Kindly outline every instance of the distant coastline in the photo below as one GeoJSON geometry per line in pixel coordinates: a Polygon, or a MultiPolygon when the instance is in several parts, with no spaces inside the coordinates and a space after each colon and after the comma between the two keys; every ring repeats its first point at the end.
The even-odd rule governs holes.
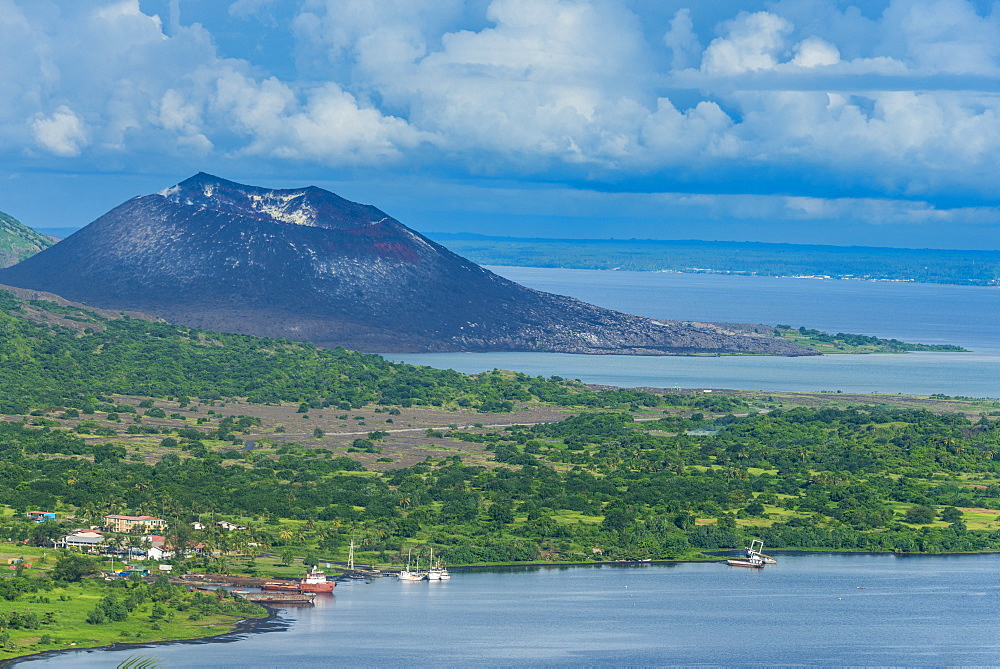
{"type": "Polygon", "coordinates": [[[564,239],[501,237],[461,233],[427,233],[428,237],[462,256],[482,265],[526,267],[756,276],[785,278],[990,286],[1000,286],[1000,250],[962,250],[787,244],[779,243],[677,240],[564,239]]]}
{"type": "MultiPolygon", "coordinates": [[[[833,281],[875,281],[891,283],[935,283],[965,286],[1000,286],[1000,250],[919,249],[872,246],[845,246],[692,240],[643,239],[559,239],[540,237],[502,237],[469,233],[427,232],[426,236],[452,251],[481,265],[669,273],[686,274],[717,274],[733,276],[764,276],[785,279],[806,279],[833,281]]],[[[38,233],[63,240],[81,228],[34,228],[38,233]]]]}
{"type": "MultiPolygon", "coordinates": [[[[1000,250],[919,249],[902,247],[877,247],[693,240],[617,239],[569,239],[508,237],[463,233],[427,232],[426,236],[458,254],[482,265],[525,267],[751,276],[798,279],[947,284],[1000,287],[1000,250]]],[[[76,227],[40,228],[35,231],[61,240],[82,228],[76,227]]]]}

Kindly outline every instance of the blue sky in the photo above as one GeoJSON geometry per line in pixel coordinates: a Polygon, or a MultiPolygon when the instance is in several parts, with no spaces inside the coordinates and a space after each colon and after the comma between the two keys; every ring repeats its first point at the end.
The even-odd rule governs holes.
{"type": "Polygon", "coordinates": [[[235,0],[0,0],[0,209],[35,227],[80,226],[132,196],[161,190],[201,170],[259,186],[289,187],[316,184],[353,200],[371,203],[422,232],[476,232],[496,235],[736,240],[950,248],[1000,249],[1000,2],[960,0],[733,0],[235,0]]]}

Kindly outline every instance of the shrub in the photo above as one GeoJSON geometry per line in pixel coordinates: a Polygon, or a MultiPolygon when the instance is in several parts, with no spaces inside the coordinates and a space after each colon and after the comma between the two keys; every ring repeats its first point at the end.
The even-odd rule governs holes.
{"type": "Polygon", "coordinates": [[[88,624],[95,625],[105,624],[108,620],[104,612],[100,608],[96,608],[89,611],[86,621],[88,624]]]}
{"type": "Polygon", "coordinates": [[[932,508],[921,505],[916,505],[911,507],[905,512],[904,517],[906,522],[912,524],[929,524],[933,522],[937,514],[932,508]]]}

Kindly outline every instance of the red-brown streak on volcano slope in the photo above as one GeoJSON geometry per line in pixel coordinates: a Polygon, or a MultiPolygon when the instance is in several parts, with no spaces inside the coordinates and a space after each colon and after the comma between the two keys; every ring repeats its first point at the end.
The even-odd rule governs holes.
{"type": "Polygon", "coordinates": [[[46,291],[101,308],[139,310],[182,324],[223,331],[275,337],[378,352],[487,351],[543,351],[598,354],[768,353],[782,355],[811,355],[815,353],[770,336],[770,327],[754,327],[648,319],[593,306],[575,299],[532,290],[494,274],[416,233],[373,206],[356,204],[317,187],[280,191],[242,185],[201,173],[158,194],[137,197],[122,204],[63,241],[10,268],[0,270],[0,283],[46,291]]]}

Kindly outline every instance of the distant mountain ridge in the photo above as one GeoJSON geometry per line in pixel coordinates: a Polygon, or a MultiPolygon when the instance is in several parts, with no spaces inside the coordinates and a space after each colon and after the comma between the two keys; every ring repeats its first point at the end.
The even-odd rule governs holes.
{"type": "Polygon", "coordinates": [[[770,327],[736,324],[689,323],[645,318],[593,306],[574,299],[535,291],[493,274],[413,231],[375,207],[351,202],[318,187],[278,190],[247,186],[201,173],[159,193],[133,198],[49,249],[0,272],[0,283],[46,291],[97,307],[143,311],[177,323],[209,329],[290,339],[378,352],[487,351],[542,351],[605,354],[765,353],[783,355],[811,355],[816,353],[774,337],[770,327]]]}
{"type": "Polygon", "coordinates": [[[55,241],[51,238],[37,232],[7,214],[0,212],[0,269],[17,263],[53,245],[55,241]]]}
{"type": "Polygon", "coordinates": [[[42,235],[59,240],[63,239],[78,231],[81,227],[35,227],[34,230],[42,235]]]}

